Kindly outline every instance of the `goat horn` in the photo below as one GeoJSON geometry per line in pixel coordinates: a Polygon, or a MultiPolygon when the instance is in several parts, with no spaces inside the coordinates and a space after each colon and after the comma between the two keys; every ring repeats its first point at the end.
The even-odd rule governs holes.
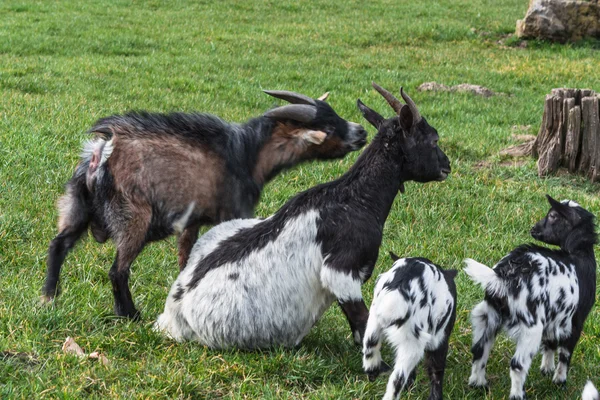
{"type": "Polygon", "coordinates": [[[414,124],[418,123],[421,119],[422,118],[413,100],[404,92],[402,87],[401,86],[400,91],[401,96],[409,107],[413,115],[413,124],[414,124]]]}
{"type": "Polygon", "coordinates": [[[326,101],[330,93],[331,92],[325,92],[324,94],[317,98],[319,99],[316,100],[325,101],[326,101]]]}
{"type": "Polygon", "coordinates": [[[402,104],[397,98],[388,91],[380,86],[374,82],[372,82],[372,84],[373,88],[381,94],[388,103],[395,111],[399,116],[400,112],[400,111],[403,105],[402,104]]]}
{"type": "Polygon", "coordinates": [[[300,122],[307,123],[313,121],[316,116],[317,112],[316,107],[311,105],[297,104],[293,104],[280,107],[268,111],[263,115],[269,118],[281,120],[282,119],[288,119],[300,122]]]}
{"type": "Polygon", "coordinates": [[[315,100],[305,95],[289,91],[269,90],[264,90],[265,93],[269,95],[286,101],[293,104],[301,104],[317,106],[315,100]]]}

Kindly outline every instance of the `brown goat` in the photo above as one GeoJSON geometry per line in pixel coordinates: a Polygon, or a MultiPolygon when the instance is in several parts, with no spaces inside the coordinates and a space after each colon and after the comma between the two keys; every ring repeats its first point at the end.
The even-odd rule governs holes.
{"type": "Polygon", "coordinates": [[[166,115],[143,112],[112,116],[100,120],[89,130],[97,135],[85,146],[82,158],[59,201],[59,233],[49,244],[46,281],[43,290],[43,299],[48,302],[57,296],[60,270],[66,256],[89,226],[95,239],[101,243],[112,237],[118,253],[109,274],[112,283],[116,315],[139,318],[131,296],[128,281],[131,264],[148,242],[162,240],[179,229],[179,266],[183,269],[202,225],[213,224],[232,219],[251,217],[264,185],[280,171],[306,160],[341,158],[351,151],[360,149],[366,142],[366,132],[362,126],[340,118],[327,103],[297,93],[282,91],[266,91],[270,95],[294,103],[267,111],[264,115],[240,125],[228,123],[212,115],[175,113],[166,115]]]}

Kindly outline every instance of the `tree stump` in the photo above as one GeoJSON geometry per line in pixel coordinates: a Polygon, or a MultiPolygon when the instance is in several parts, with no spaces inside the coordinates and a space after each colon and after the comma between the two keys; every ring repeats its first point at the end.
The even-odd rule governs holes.
{"type": "Polygon", "coordinates": [[[532,152],[533,156],[538,158],[538,176],[546,176],[554,172],[560,167],[566,167],[571,173],[580,173],[588,177],[594,182],[600,180],[600,112],[599,105],[600,95],[589,89],[553,89],[550,95],[546,96],[542,123],[537,137],[533,145],[532,152]]]}

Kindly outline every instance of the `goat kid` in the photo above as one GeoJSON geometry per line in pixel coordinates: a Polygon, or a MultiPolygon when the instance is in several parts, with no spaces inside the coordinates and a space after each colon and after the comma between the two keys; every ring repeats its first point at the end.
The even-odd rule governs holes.
{"type": "Polygon", "coordinates": [[[298,345],[329,306],[337,300],[348,320],[356,343],[361,343],[369,313],[362,297],[361,286],[371,275],[377,258],[385,221],[398,191],[404,191],[404,182],[412,180],[421,182],[445,180],[450,172],[449,160],[437,145],[438,133],[420,115],[413,101],[401,90],[406,106],[384,89],[373,84],[398,114],[387,120],[358,100],[358,107],[368,121],[378,129],[377,135],[346,174],[334,181],[319,185],[297,195],[266,220],[238,220],[222,223],[203,235],[193,248],[188,265],[176,279],[168,296],[163,314],[159,316],[155,326],[177,341],[193,340],[213,348],[242,348],[249,349],[298,345]]]}
{"type": "Polygon", "coordinates": [[[541,370],[545,375],[554,372],[553,381],[558,384],[565,384],[572,355],[583,328],[584,323],[595,301],[596,279],[596,264],[593,247],[597,240],[593,215],[573,201],[559,202],[547,195],[551,207],[547,215],[532,228],[531,235],[536,239],[548,244],[560,246],[560,251],[531,244],[518,247],[498,262],[493,269],[467,258],[465,272],[486,290],[485,299],[472,310],[473,340],[473,363],[469,384],[473,386],[486,386],[485,367],[497,333],[502,327],[516,343],[516,351],[510,363],[511,386],[510,399],[523,399],[525,395],[524,385],[533,357],[541,346],[543,354],[541,370]],[[558,351],[558,367],[555,369],[555,355],[558,351]]]}
{"type": "Polygon", "coordinates": [[[130,266],[148,242],[164,239],[174,232],[174,227],[182,231],[178,241],[180,269],[184,267],[201,225],[213,224],[232,219],[251,217],[264,184],[282,170],[305,160],[341,158],[349,152],[360,149],[366,142],[366,132],[361,125],[344,120],[324,101],[287,91],[265,91],[269,95],[294,103],[266,111],[264,115],[241,125],[228,123],[213,115],[176,113],[166,115],[145,112],[111,116],[98,121],[91,130],[99,136],[86,144],[80,162],[59,201],[58,235],[51,242],[48,250],[46,282],[43,288],[43,300],[50,301],[56,296],[60,270],[66,256],[89,226],[95,239],[102,243],[111,237],[116,244],[117,254],[109,274],[113,288],[115,314],[136,319],[139,315],[134,305],[128,285],[130,266]]]}
{"type": "Polygon", "coordinates": [[[425,354],[427,370],[431,382],[430,400],[443,398],[443,382],[449,338],[454,325],[456,314],[456,287],[454,281],[457,270],[445,270],[424,258],[400,258],[390,253],[395,262],[390,270],[380,275],[377,280],[363,342],[363,368],[373,382],[382,370],[381,343],[384,335],[395,351],[395,362],[393,371],[389,378],[384,400],[398,399],[401,391],[414,383],[417,365],[425,354]]]}

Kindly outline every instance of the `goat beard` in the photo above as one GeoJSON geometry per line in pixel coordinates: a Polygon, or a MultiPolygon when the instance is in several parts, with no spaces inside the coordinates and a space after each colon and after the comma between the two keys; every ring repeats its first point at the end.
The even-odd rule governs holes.
{"type": "Polygon", "coordinates": [[[401,182],[400,185],[399,190],[401,194],[402,192],[402,195],[405,191],[405,187],[403,182],[401,182]]]}

